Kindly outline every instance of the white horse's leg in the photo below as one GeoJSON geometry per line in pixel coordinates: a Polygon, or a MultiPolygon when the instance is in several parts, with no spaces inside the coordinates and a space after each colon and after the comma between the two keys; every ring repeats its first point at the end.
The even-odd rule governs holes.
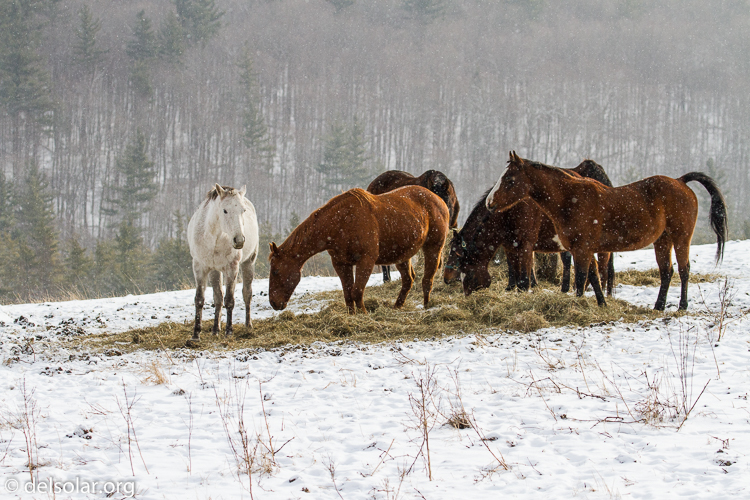
{"type": "Polygon", "coordinates": [[[214,270],[210,272],[209,281],[213,287],[215,315],[212,331],[212,335],[218,335],[220,327],[222,303],[223,303],[222,280],[221,272],[214,270]]]}
{"type": "Polygon", "coordinates": [[[238,263],[233,266],[231,264],[225,269],[224,273],[226,277],[226,291],[224,301],[224,305],[226,309],[227,318],[226,325],[226,336],[228,337],[233,335],[233,327],[232,318],[234,303],[235,284],[239,268],[238,263]]]}
{"type": "Polygon", "coordinates": [[[241,268],[243,283],[243,290],[242,290],[245,307],[245,326],[252,328],[251,313],[252,287],[252,283],[254,276],[254,259],[250,258],[241,264],[241,268]]]}
{"type": "Polygon", "coordinates": [[[196,341],[200,339],[202,316],[202,311],[204,304],[205,296],[204,296],[206,281],[208,274],[203,268],[198,265],[196,261],[193,261],[193,268],[196,284],[195,307],[195,316],[194,329],[192,339],[196,341]]]}

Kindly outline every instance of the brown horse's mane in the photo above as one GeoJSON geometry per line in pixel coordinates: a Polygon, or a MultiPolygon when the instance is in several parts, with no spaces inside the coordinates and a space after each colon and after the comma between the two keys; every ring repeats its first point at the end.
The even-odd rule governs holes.
{"type": "Polygon", "coordinates": [[[340,194],[332,198],[324,205],[316,210],[296,227],[283,243],[295,247],[308,239],[313,227],[313,221],[323,214],[332,209],[340,203],[348,199],[353,198],[361,204],[368,203],[374,200],[374,195],[360,188],[354,188],[340,194]]]}

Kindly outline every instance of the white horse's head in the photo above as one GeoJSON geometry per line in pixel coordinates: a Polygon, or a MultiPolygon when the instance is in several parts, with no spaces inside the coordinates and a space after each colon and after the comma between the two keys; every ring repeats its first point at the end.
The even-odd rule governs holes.
{"type": "Polygon", "coordinates": [[[239,249],[243,248],[245,242],[244,229],[244,214],[246,210],[243,200],[246,192],[246,187],[244,186],[239,190],[228,188],[226,189],[216,183],[215,188],[218,195],[216,200],[217,204],[218,218],[222,232],[228,234],[234,248],[239,249]]]}

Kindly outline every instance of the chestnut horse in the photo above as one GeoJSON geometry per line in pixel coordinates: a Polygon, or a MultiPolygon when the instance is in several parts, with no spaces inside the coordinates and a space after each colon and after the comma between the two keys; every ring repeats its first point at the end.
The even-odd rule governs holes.
{"type": "Polygon", "coordinates": [[[654,309],[664,311],[669,286],[673,273],[671,255],[674,248],[681,284],[680,311],[688,307],[689,250],[698,212],[697,196],[686,184],[694,180],[703,185],[711,196],[710,224],[717,237],[716,263],[722,259],[728,228],[726,203],[714,180],[701,172],[692,172],[675,179],[664,176],[652,176],[628,185],[614,188],[583,178],[574,178],[562,169],[523,159],[511,152],[507,167],[486,199],[487,209],[504,211],[529,198],[537,203],[553,222],[562,243],[572,253],[575,264],[575,283],[577,296],[582,296],[587,273],[600,306],[606,305],[600,284],[595,262],[591,266],[594,252],[612,252],[636,250],[653,243],[660,274],[661,285],[654,309]]]}
{"type": "Polygon", "coordinates": [[[345,301],[350,313],[354,314],[357,308],[366,314],[363,298],[364,289],[375,265],[395,264],[401,274],[402,286],[394,307],[401,308],[415,278],[410,259],[422,248],[424,255],[425,267],[422,282],[425,308],[429,301],[434,276],[440,264],[441,253],[448,230],[449,214],[447,207],[439,197],[423,187],[408,186],[380,195],[374,195],[358,188],[342,193],[314,212],[298,226],[280,246],[270,242],[270,256],[269,301],[275,310],[284,309],[300,280],[303,263],[316,254],[325,250],[330,254],[333,266],[341,280],[345,301]]]}
{"type": "MultiPolygon", "coordinates": [[[[533,252],[548,253],[562,252],[563,268],[562,292],[568,292],[570,284],[571,256],[562,247],[552,222],[536,204],[529,200],[519,204],[507,211],[491,213],[486,207],[485,202],[489,189],[470,213],[461,231],[454,233],[444,271],[444,280],[446,284],[459,280],[462,273],[464,293],[468,295],[475,290],[488,287],[492,282],[487,267],[489,262],[500,247],[504,249],[507,256],[509,280],[506,291],[517,287],[523,291],[536,284],[533,268],[533,252]]],[[[597,180],[611,187],[611,182],[601,166],[591,160],[584,160],[581,164],[567,172],[597,180]]],[[[602,272],[602,281],[607,283],[607,293],[611,296],[614,282],[614,269],[613,260],[609,258],[609,264],[602,272]]]]}
{"type": "MultiPolygon", "coordinates": [[[[381,174],[373,180],[367,188],[368,192],[378,195],[409,185],[418,185],[428,189],[440,197],[445,203],[448,208],[450,216],[450,228],[457,228],[457,220],[460,208],[453,183],[441,172],[434,170],[426,171],[418,177],[403,171],[391,170],[381,174]]],[[[390,281],[390,266],[382,266],[384,282],[390,281]]]]}

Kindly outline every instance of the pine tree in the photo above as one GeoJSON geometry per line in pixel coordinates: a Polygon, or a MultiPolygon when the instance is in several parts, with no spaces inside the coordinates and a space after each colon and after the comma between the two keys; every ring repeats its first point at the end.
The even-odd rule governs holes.
{"type": "Polygon", "coordinates": [[[140,229],[135,226],[133,219],[127,218],[120,223],[115,240],[116,268],[116,287],[114,291],[118,294],[129,293],[141,293],[147,284],[148,274],[143,272],[147,265],[149,259],[148,250],[144,247],[140,229]]]}
{"type": "Polygon", "coordinates": [[[53,197],[47,181],[36,165],[32,163],[23,182],[20,195],[17,199],[16,224],[15,230],[20,262],[18,264],[23,273],[19,292],[26,293],[34,291],[49,291],[62,280],[59,250],[59,242],[53,205],[53,197]]]}
{"type": "Polygon", "coordinates": [[[336,14],[338,14],[355,3],[355,0],[326,0],[333,5],[336,14]]]}
{"type": "Polygon", "coordinates": [[[170,11],[162,22],[158,36],[158,52],[161,59],[173,64],[181,64],[184,53],[186,49],[186,34],[178,18],[175,13],[170,11]]]}
{"type": "Polygon", "coordinates": [[[136,14],[137,21],[132,31],[133,38],[127,42],[126,49],[127,55],[136,61],[148,61],[154,58],[157,52],[157,48],[156,37],[151,26],[151,21],[146,17],[144,9],[136,14]]]}
{"type": "Polygon", "coordinates": [[[160,241],[152,257],[151,273],[152,281],[152,289],[161,289],[172,290],[182,288],[193,284],[192,259],[189,247],[185,237],[184,217],[177,211],[175,214],[176,234],[175,238],[165,238],[160,241]]]}
{"type": "Polygon", "coordinates": [[[98,48],[96,38],[98,33],[101,29],[102,24],[100,18],[94,19],[88,5],[84,4],[79,11],[79,27],[75,29],[76,41],[74,45],[75,62],[81,66],[89,74],[94,72],[97,67],[101,64],[104,55],[108,51],[98,48]]]}
{"type": "Polygon", "coordinates": [[[67,251],[64,262],[65,268],[65,283],[69,286],[88,287],[92,288],[90,282],[94,268],[94,261],[87,253],[85,249],[80,243],[75,235],[68,240],[67,251]]]}
{"type": "Polygon", "coordinates": [[[120,181],[109,186],[111,195],[108,199],[110,207],[105,210],[105,214],[115,216],[121,221],[127,221],[135,225],[157,193],[158,189],[155,179],[155,171],[154,164],[148,157],[146,137],[139,128],[135,136],[125,149],[122,155],[116,159],[116,170],[120,181]]]}
{"type": "Polygon", "coordinates": [[[369,172],[365,166],[367,159],[363,129],[355,118],[352,126],[348,127],[338,122],[332,123],[329,133],[325,139],[323,161],[317,166],[317,170],[323,174],[326,187],[324,191],[325,196],[329,198],[341,192],[364,184],[367,180],[369,172]]]}
{"type": "Polygon", "coordinates": [[[184,29],[189,44],[200,44],[205,47],[209,40],[218,34],[221,27],[221,17],[225,14],[215,6],[215,0],[175,0],[176,12],[181,24],[184,29]]]}
{"type": "Polygon", "coordinates": [[[403,0],[402,4],[402,8],[408,12],[422,23],[428,24],[444,16],[447,9],[447,0],[403,0]]]}
{"type": "Polygon", "coordinates": [[[243,141],[255,159],[269,170],[272,166],[271,160],[274,153],[274,149],[269,138],[263,115],[259,110],[259,104],[260,100],[257,89],[257,76],[254,71],[252,59],[246,46],[241,53],[238,64],[240,83],[240,100],[242,108],[243,130],[243,141]]]}

